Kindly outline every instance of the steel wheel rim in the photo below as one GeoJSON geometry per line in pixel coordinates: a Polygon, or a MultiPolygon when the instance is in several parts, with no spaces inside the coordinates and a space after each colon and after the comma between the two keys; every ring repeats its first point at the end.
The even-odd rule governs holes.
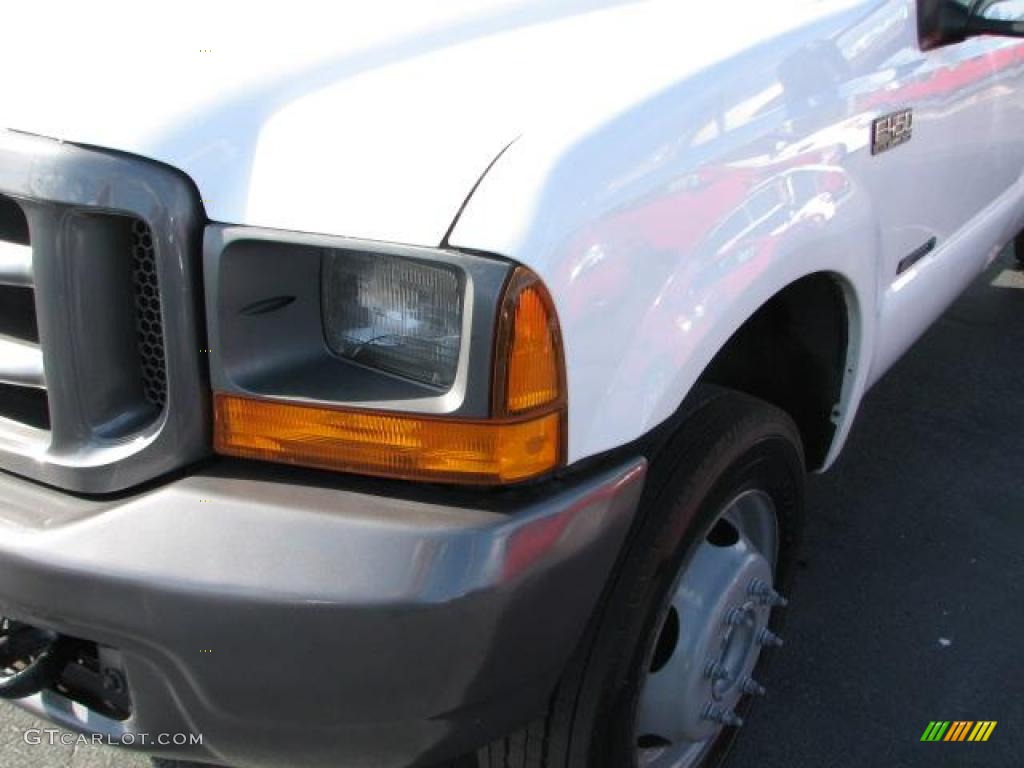
{"type": "Polygon", "coordinates": [[[639,768],[689,768],[696,765],[708,754],[724,728],[743,724],[734,709],[748,695],[763,695],[764,689],[751,676],[764,647],[782,644],[768,628],[773,608],[783,607],[786,601],[773,589],[779,544],[777,508],[769,493],[753,488],[737,494],[725,504],[694,553],[677,574],[662,613],[657,640],[646,663],[634,724],[636,739],[636,761],[639,768]]]}

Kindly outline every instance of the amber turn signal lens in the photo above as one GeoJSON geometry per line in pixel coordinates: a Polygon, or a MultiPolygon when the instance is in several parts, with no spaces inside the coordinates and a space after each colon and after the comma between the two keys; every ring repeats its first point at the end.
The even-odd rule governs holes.
{"type": "Polygon", "coordinates": [[[499,484],[520,481],[548,471],[561,463],[563,442],[561,413],[555,412],[520,420],[470,421],[291,404],[218,394],[215,399],[215,450],[222,454],[355,473],[445,482],[499,484]]]}
{"type": "Polygon", "coordinates": [[[524,268],[518,268],[509,281],[500,318],[496,354],[494,412],[500,415],[522,414],[541,408],[549,409],[561,405],[564,397],[564,373],[560,332],[552,301],[542,283],[530,272],[524,268]]]}

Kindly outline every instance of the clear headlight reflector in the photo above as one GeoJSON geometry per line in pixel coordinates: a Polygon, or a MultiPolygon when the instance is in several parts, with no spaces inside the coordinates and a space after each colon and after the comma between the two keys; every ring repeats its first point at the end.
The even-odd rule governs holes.
{"type": "Polygon", "coordinates": [[[455,379],[461,345],[462,317],[462,288],[457,270],[446,265],[422,263],[408,258],[371,253],[332,251],[324,256],[321,281],[321,303],[325,337],[330,348],[335,354],[363,365],[442,389],[450,389],[455,379]]]}

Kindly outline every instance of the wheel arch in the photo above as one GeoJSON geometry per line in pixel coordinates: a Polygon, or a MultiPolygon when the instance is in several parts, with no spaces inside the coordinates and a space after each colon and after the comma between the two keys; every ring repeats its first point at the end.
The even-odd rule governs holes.
{"type": "Polygon", "coordinates": [[[831,462],[837,441],[843,434],[843,422],[858,366],[856,351],[860,345],[859,305],[853,284],[836,271],[820,271],[807,274],[788,283],[777,291],[745,319],[716,353],[698,377],[696,382],[713,384],[745,393],[775,405],[790,415],[799,428],[809,468],[822,469],[831,462]]]}

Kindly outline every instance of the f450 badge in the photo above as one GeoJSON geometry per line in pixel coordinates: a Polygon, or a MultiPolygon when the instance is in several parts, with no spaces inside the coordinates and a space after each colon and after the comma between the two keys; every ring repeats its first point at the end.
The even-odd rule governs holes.
{"type": "Polygon", "coordinates": [[[889,114],[876,119],[872,122],[872,155],[877,155],[911,141],[913,128],[913,109],[907,109],[889,114]]]}

